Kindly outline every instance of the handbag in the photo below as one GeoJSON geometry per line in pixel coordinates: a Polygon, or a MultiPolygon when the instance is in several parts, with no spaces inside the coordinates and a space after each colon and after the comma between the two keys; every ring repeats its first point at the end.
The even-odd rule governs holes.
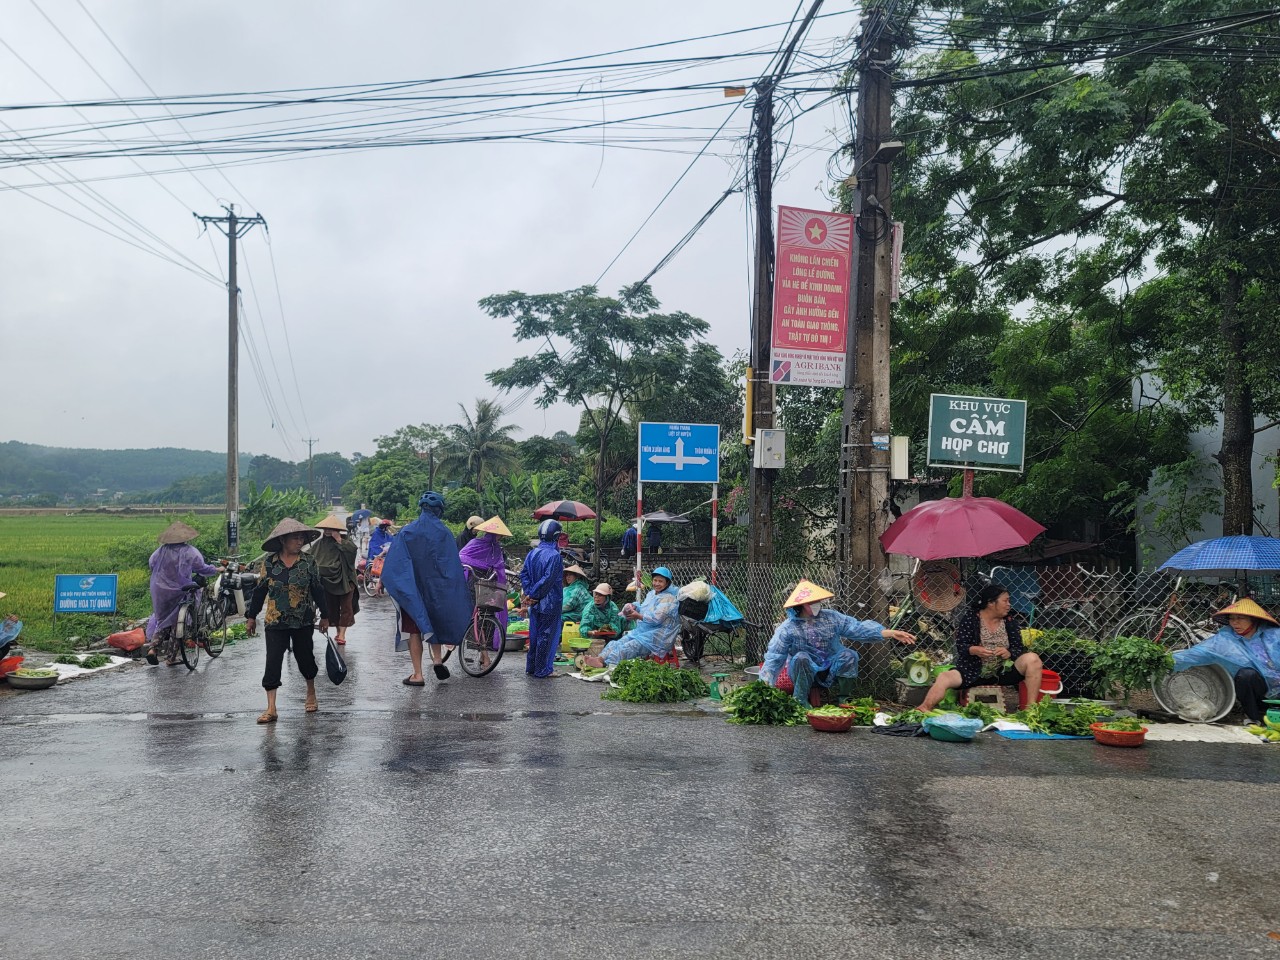
{"type": "Polygon", "coordinates": [[[333,638],[326,633],[325,637],[327,642],[326,657],[326,671],[331,682],[336,685],[340,685],[347,677],[347,665],[333,638]]]}

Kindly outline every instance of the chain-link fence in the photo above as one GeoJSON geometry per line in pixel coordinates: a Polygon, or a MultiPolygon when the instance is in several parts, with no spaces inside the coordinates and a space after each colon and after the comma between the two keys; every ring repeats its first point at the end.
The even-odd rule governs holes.
{"type": "MultiPolygon", "coordinates": [[[[1210,616],[1235,598],[1237,585],[1199,580],[1180,580],[1160,573],[1085,568],[1078,565],[1054,564],[995,567],[937,561],[891,569],[843,571],[828,565],[726,563],[718,568],[717,585],[744,614],[748,623],[707,636],[703,656],[759,664],[774,626],[781,619],[784,601],[799,579],[810,579],[836,594],[827,606],[860,619],[869,619],[917,634],[918,645],[943,663],[953,654],[957,619],[969,610],[968,599],[989,582],[998,582],[1009,591],[1014,614],[1025,629],[1029,647],[1039,653],[1047,668],[1059,674],[1066,696],[1090,696],[1097,693],[1092,668],[1093,645],[1106,644],[1118,636],[1140,635],[1175,649],[1188,646],[1219,629],[1210,616]]],[[[900,691],[895,680],[903,675],[900,661],[908,649],[891,643],[856,645],[862,656],[857,692],[890,698],[900,691]]],[[[664,559],[679,586],[710,573],[705,560],[664,559]]],[[[1270,610],[1280,607],[1280,593],[1275,578],[1249,580],[1249,593],[1270,610]]]]}

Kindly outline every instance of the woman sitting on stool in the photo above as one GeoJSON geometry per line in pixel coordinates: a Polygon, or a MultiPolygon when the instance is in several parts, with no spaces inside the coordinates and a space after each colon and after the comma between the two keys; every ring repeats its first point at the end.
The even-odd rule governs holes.
{"type": "Polygon", "coordinates": [[[962,618],[957,628],[956,643],[956,667],[941,674],[932,685],[920,707],[921,711],[933,710],[951,689],[965,690],[978,685],[1015,686],[1025,681],[1032,700],[1039,698],[1043,667],[1040,656],[1024,649],[1019,628],[1008,616],[1011,609],[1010,594],[1003,585],[992,583],[983,588],[972,603],[971,611],[962,618]]]}

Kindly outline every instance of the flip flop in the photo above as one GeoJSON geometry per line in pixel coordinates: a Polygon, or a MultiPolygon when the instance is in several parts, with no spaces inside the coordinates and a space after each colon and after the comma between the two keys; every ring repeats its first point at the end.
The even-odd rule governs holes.
{"type": "Polygon", "coordinates": [[[342,638],[336,638],[335,643],[339,645],[345,645],[347,641],[342,638]]]}
{"type": "Polygon", "coordinates": [[[410,677],[408,677],[402,680],[402,684],[407,686],[420,687],[425,686],[425,680],[415,680],[410,677]]]}
{"type": "Polygon", "coordinates": [[[257,724],[264,724],[275,723],[278,719],[277,713],[268,712],[264,711],[257,719],[257,724]]]}
{"type": "Polygon", "coordinates": [[[433,665],[433,671],[437,680],[444,680],[449,678],[451,674],[448,668],[442,663],[433,665]]]}
{"type": "Polygon", "coordinates": [[[158,656],[152,647],[147,647],[144,657],[148,664],[153,665],[158,665],[160,661],[158,656]]]}

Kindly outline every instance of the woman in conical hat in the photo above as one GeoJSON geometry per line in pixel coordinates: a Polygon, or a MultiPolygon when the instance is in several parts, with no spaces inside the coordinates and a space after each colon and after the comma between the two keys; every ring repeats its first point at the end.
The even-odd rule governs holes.
{"type": "Polygon", "coordinates": [[[1250,723],[1262,725],[1265,712],[1263,700],[1280,697],[1280,624],[1255,601],[1245,597],[1216,612],[1213,618],[1224,626],[1217,633],[1188,649],[1173,652],[1175,672],[1206,664],[1219,664],[1232,674],[1237,701],[1250,723]]]}
{"type": "MultiPolygon", "coordinates": [[[[176,622],[185,587],[191,583],[194,575],[214,576],[221,568],[206,562],[201,552],[190,543],[199,536],[199,531],[182,521],[173,521],[157,538],[159,545],[149,559],[151,597],[154,610],[145,627],[148,644],[142,651],[148,662],[154,665],[159,662],[153,648],[162,630],[171,629],[176,622]]],[[[178,662],[175,658],[166,662],[172,666],[178,662]]]]}
{"type": "Polygon", "coordinates": [[[793,696],[801,702],[817,706],[821,704],[821,689],[829,688],[840,678],[857,677],[859,658],[857,652],[845,646],[842,641],[875,642],[887,639],[906,644],[915,644],[913,634],[887,628],[873,621],[862,621],[823,607],[824,601],[834,598],[833,592],[806,579],[799,582],[784,602],[785,618],[776,628],[768,646],[760,674],[761,681],[777,686],[784,673],[794,685],[793,696]]]}
{"type": "MultiPolygon", "coordinates": [[[[496,515],[488,520],[480,522],[472,527],[474,537],[463,546],[459,553],[469,583],[474,573],[486,579],[492,577],[496,583],[505,588],[508,582],[506,570],[506,560],[500,539],[512,536],[511,532],[499,516],[496,515]]],[[[504,608],[494,612],[499,625],[492,642],[492,648],[496,650],[498,645],[502,643],[508,623],[508,611],[504,608]]],[[[488,666],[488,659],[482,654],[482,666],[488,666]]]]}
{"type": "Polygon", "coordinates": [[[355,567],[358,549],[356,543],[347,536],[346,524],[332,514],[316,524],[316,528],[324,533],[311,546],[310,551],[316,562],[325,596],[325,603],[322,613],[332,626],[336,627],[335,643],[345,645],[347,627],[353,625],[356,611],[356,574],[355,567]]]}

